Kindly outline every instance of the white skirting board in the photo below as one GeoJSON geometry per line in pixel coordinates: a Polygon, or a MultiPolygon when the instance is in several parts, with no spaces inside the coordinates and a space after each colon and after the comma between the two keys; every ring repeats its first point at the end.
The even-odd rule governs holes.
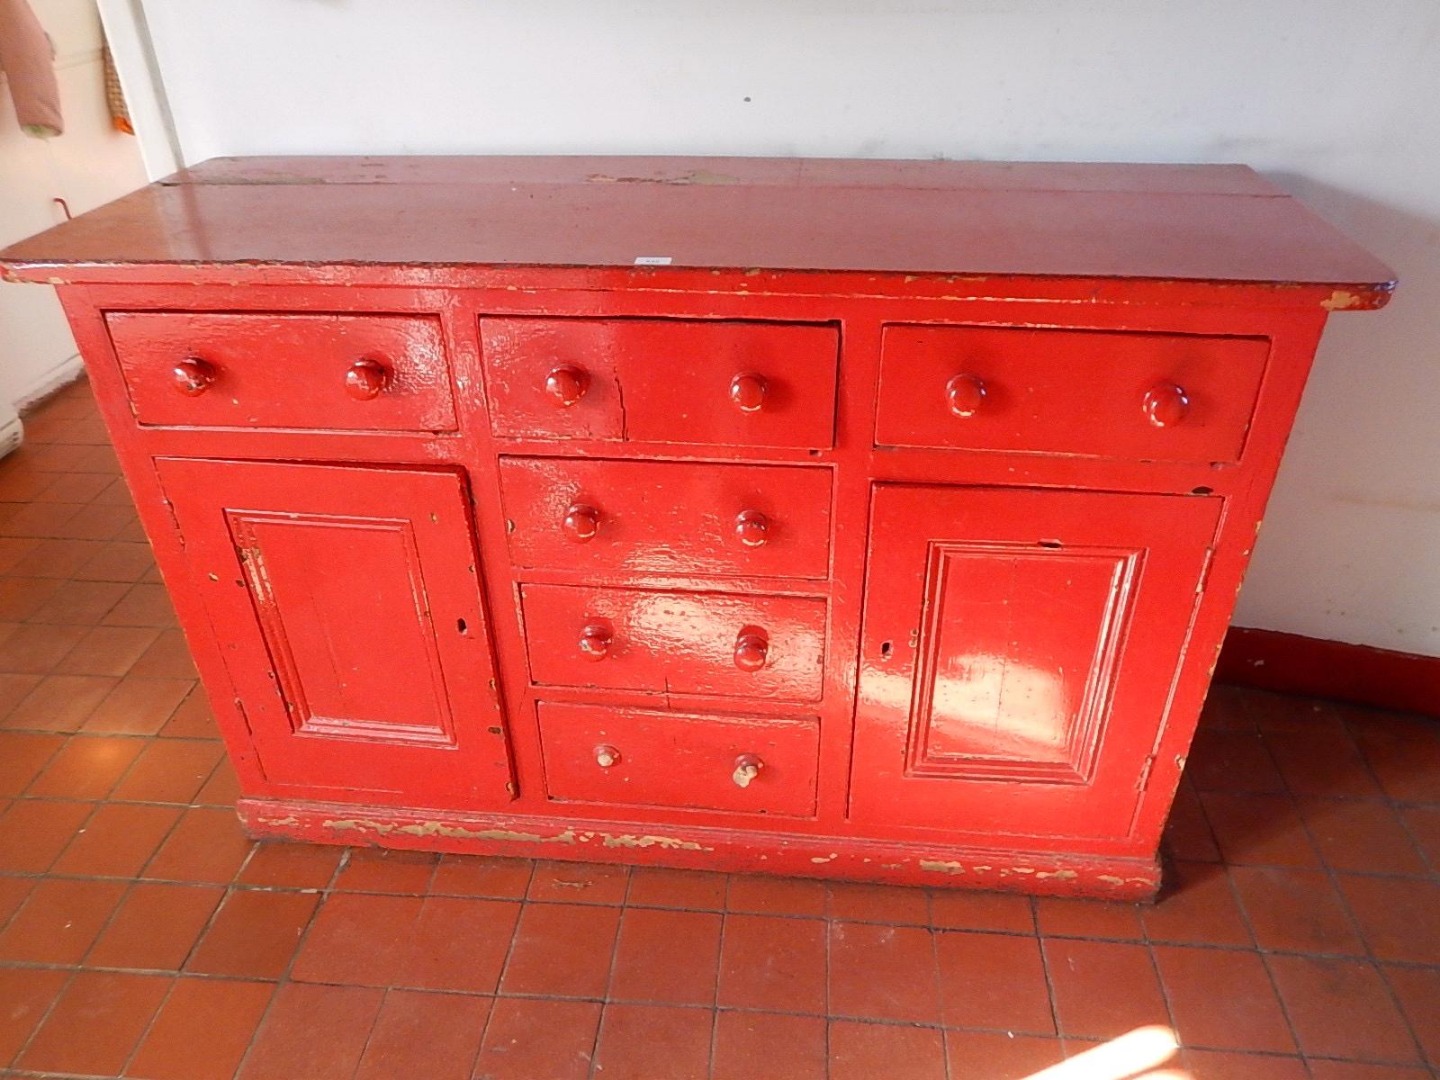
{"type": "Polygon", "coordinates": [[[46,372],[28,386],[21,388],[19,399],[13,403],[0,398],[0,458],[7,456],[21,445],[24,433],[23,422],[18,411],[39,402],[78,379],[84,372],[79,356],[75,355],[46,372]]]}
{"type": "MultiPolygon", "coordinates": [[[[83,373],[83,365],[78,352],[34,378],[26,385],[16,388],[17,397],[13,409],[24,410],[41,401],[80,378],[83,373]]],[[[11,410],[7,409],[3,415],[8,416],[11,410]]]]}
{"type": "Polygon", "coordinates": [[[6,456],[19,447],[23,439],[23,423],[14,407],[6,403],[0,403],[0,457],[6,456]]]}

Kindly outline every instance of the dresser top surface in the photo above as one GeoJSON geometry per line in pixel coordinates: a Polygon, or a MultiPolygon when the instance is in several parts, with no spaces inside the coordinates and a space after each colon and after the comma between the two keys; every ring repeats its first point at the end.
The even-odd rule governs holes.
{"type": "Polygon", "coordinates": [[[1393,280],[1389,268],[1253,170],[1243,165],[1122,165],[760,158],[556,157],[224,157],[199,164],[0,252],[7,276],[23,280],[84,281],[86,267],[219,265],[651,267],[1238,282],[1360,287],[1376,294],[1366,306],[1377,306],[1393,280]]]}

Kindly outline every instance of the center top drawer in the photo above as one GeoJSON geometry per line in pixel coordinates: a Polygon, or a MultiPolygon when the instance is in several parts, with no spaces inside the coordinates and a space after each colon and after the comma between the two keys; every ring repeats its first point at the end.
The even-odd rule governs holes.
{"type": "Polygon", "coordinates": [[[482,317],[479,322],[494,433],[506,438],[573,439],[787,448],[830,448],[833,444],[839,335],[836,326],[714,320],[499,317],[482,317]]]}

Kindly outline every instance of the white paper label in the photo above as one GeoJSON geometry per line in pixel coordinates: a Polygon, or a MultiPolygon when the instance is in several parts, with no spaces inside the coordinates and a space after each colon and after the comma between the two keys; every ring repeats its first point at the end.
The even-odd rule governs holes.
{"type": "Polygon", "coordinates": [[[666,256],[641,256],[635,258],[634,265],[658,265],[656,266],[669,265],[672,263],[672,257],[666,256]]]}

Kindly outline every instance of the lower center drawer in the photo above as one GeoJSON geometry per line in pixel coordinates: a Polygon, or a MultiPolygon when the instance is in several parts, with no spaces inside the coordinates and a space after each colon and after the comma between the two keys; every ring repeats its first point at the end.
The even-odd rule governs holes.
{"type": "Polygon", "coordinates": [[[557,800],[808,816],[815,811],[819,722],[813,720],[707,716],[590,705],[542,702],[537,705],[544,756],[547,793],[557,800]]]}
{"type": "Polygon", "coordinates": [[[523,584],[520,589],[531,680],[542,685],[811,701],[821,698],[827,602],[821,598],[523,584]]]}

